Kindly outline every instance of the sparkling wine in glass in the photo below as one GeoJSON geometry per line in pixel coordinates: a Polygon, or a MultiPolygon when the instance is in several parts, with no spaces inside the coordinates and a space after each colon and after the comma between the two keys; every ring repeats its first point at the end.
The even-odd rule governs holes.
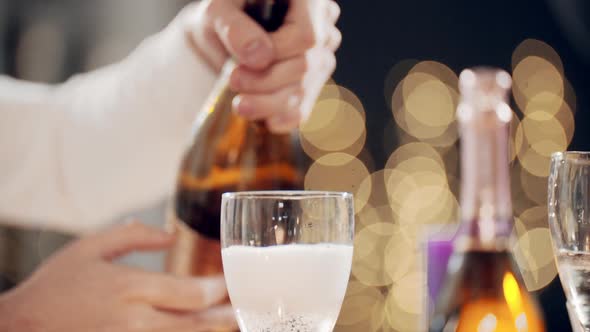
{"type": "Polygon", "coordinates": [[[348,283],[351,268],[353,251],[354,217],[352,195],[345,193],[315,192],[291,192],[272,191],[264,192],[224,193],[222,201],[221,230],[223,268],[232,305],[242,332],[331,332],[337,320],[348,283]]]}
{"type": "Polygon", "coordinates": [[[590,152],[565,152],[553,154],[549,182],[549,220],[552,238],[556,255],[559,274],[568,302],[573,327],[581,325],[584,331],[590,331],[590,174],[590,152]]]}

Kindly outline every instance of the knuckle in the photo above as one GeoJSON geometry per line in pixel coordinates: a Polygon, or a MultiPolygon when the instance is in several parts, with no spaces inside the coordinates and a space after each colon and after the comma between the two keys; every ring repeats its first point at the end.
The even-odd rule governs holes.
{"type": "Polygon", "coordinates": [[[329,52],[328,51],[324,61],[325,68],[331,73],[335,71],[337,65],[337,61],[336,57],[333,53],[329,52]]]}
{"type": "Polygon", "coordinates": [[[203,5],[205,17],[216,17],[220,11],[221,1],[215,0],[206,0],[201,4],[203,5]]]}
{"type": "Polygon", "coordinates": [[[330,12],[333,19],[336,20],[340,17],[341,13],[341,8],[339,4],[335,1],[329,1],[328,7],[329,5],[330,9],[330,12]]]}
{"type": "Polygon", "coordinates": [[[301,57],[299,61],[297,61],[297,69],[296,67],[297,72],[302,74],[302,75],[312,69],[312,63],[313,61],[310,56],[303,56],[305,57],[301,57]]]}
{"type": "Polygon", "coordinates": [[[300,30],[299,38],[299,42],[301,46],[306,48],[310,48],[316,45],[317,41],[317,36],[314,30],[310,27],[309,28],[305,28],[300,30]]]}

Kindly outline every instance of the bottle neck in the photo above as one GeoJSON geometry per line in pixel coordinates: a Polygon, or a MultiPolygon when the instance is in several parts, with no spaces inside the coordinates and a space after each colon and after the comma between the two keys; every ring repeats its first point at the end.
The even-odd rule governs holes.
{"type": "Polygon", "coordinates": [[[462,176],[461,199],[461,212],[462,224],[455,242],[455,247],[459,250],[506,251],[513,224],[509,172],[509,126],[512,113],[509,107],[503,101],[492,105],[480,105],[467,101],[463,101],[459,108],[459,118],[461,134],[461,166],[462,176]]]}

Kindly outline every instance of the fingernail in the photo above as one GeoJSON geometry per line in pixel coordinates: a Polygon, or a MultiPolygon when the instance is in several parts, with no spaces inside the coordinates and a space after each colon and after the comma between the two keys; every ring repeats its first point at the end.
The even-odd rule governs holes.
{"type": "Polygon", "coordinates": [[[265,66],[270,59],[270,46],[265,42],[260,39],[253,41],[246,45],[244,49],[244,60],[248,66],[260,67],[265,66]]]}
{"type": "Polygon", "coordinates": [[[248,101],[248,100],[243,98],[243,97],[239,95],[234,98],[232,102],[233,110],[238,114],[246,117],[252,115],[254,111],[252,105],[248,101]]]}

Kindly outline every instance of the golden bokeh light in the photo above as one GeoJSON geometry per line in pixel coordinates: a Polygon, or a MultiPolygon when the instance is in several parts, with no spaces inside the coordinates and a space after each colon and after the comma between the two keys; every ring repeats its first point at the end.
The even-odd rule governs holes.
{"type": "Polygon", "coordinates": [[[555,151],[563,151],[567,148],[568,140],[564,129],[560,122],[551,114],[543,111],[536,111],[527,114],[521,121],[520,126],[527,141],[535,152],[543,156],[550,157],[555,151]]]}
{"type": "Polygon", "coordinates": [[[455,120],[455,109],[459,98],[456,89],[457,75],[446,66],[435,61],[425,61],[415,65],[404,79],[399,82],[392,95],[391,106],[395,121],[400,128],[410,135],[421,140],[433,140],[433,145],[442,146],[448,146],[456,140],[455,130],[449,128],[455,120]],[[436,139],[442,137],[441,141],[436,139]]]}
{"type": "MultiPolygon", "coordinates": [[[[538,205],[530,208],[521,213],[518,218],[522,223],[525,230],[531,230],[537,228],[548,228],[548,213],[546,205],[538,205]]],[[[521,233],[520,236],[524,236],[524,233],[521,233]]]]}
{"type": "Polygon", "coordinates": [[[312,164],[307,172],[304,185],[306,190],[321,190],[351,192],[354,196],[355,210],[360,211],[368,201],[371,191],[372,183],[370,180],[366,180],[370,175],[368,170],[362,161],[355,157],[344,153],[333,153],[321,157],[312,164]]]}
{"type": "Polygon", "coordinates": [[[514,178],[513,181],[520,181],[523,190],[526,195],[530,200],[539,205],[544,205],[547,201],[547,177],[538,177],[521,168],[519,178],[514,178]]]}
{"type": "Polygon", "coordinates": [[[366,117],[363,105],[359,98],[351,91],[335,84],[326,84],[323,89],[308,120],[300,126],[299,134],[302,147],[306,154],[315,160],[333,152],[341,152],[356,156],[361,152],[364,147],[367,135],[365,125],[366,117]]]}
{"type": "Polygon", "coordinates": [[[417,157],[423,157],[434,160],[441,166],[437,170],[443,169],[444,173],[444,163],[441,156],[439,152],[430,145],[425,143],[418,142],[414,142],[402,146],[395,150],[390,156],[386,164],[385,169],[393,169],[397,168],[400,164],[412,158],[417,157]]]}
{"type": "Polygon", "coordinates": [[[399,307],[410,314],[421,315],[426,307],[425,301],[426,291],[426,277],[424,273],[419,271],[410,273],[394,283],[390,290],[392,300],[396,302],[399,307]]]}
{"type": "Polygon", "coordinates": [[[526,39],[517,46],[512,55],[512,66],[513,72],[518,64],[527,57],[534,55],[544,59],[549,62],[561,73],[563,73],[563,64],[561,59],[558,53],[548,44],[542,41],[534,39],[526,39]]]}
{"type": "Polygon", "coordinates": [[[439,231],[444,231],[448,225],[456,223],[458,219],[458,201],[451,191],[447,187],[431,186],[421,186],[407,194],[407,198],[403,201],[399,215],[401,230],[406,236],[418,242],[427,229],[432,233],[439,231]]]}
{"type": "MultiPolygon", "coordinates": [[[[350,284],[335,331],[416,332],[424,330],[428,305],[423,245],[427,235],[448,234],[459,222],[458,192],[460,171],[457,122],[455,116],[458,99],[458,79],[456,73],[445,65],[434,61],[418,61],[410,59],[398,63],[387,75],[384,88],[385,98],[391,107],[393,117],[384,123],[383,151],[392,152],[381,170],[380,160],[374,160],[366,145],[365,112],[361,101],[349,90],[331,83],[326,86],[308,125],[301,128],[302,144],[306,153],[315,160],[306,177],[306,189],[350,191],[355,195],[356,223],[355,250],[350,284]],[[361,126],[350,124],[357,121],[361,126]]],[[[546,195],[550,156],[554,151],[566,151],[573,138],[575,126],[576,94],[564,74],[562,61],[553,48],[541,41],[529,39],[519,45],[513,54],[513,95],[518,107],[514,110],[510,130],[511,192],[516,219],[512,241],[514,256],[528,289],[532,291],[542,289],[554,279],[557,274],[547,221],[546,195]]]]}
{"type": "MultiPolygon", "coordinates": [[[[365,131],[364,111],[358,109],[344,100],[336,99],[326,99],[318,102],[315,107],[309,120],[301,126],[300,133],[306,140],[319,149],[326,151],[340,151],[349,147],[360,139],[365,131]]],[[[362,141],[361,148],[364,144],[362,141]]]]}
{"type": "Polygon", "coordinates": [[[538,56],[533,55],[525,58],[518,63],[514,69],[513,74],[513,93],[516,103],[525,114],[530,104],[536,108],[540,107],[547,112],[552,114],[556,113],[563,101],[564,93],[564,82],[563,73],[550,62],[545,59],[538,56]]]}
{"type": "Polygon", "coordinates": [[[366,204],[362,210],[357,213],[356,220],[357,230],[360,230],[367,226],[374,224],[383,223],[395,223],[398,219],[393,209],[388,205],[382,205],[374,208],[371,204],[366,204]]]}
{"type": "Polygon", "coordinates": [[[419,269],[419,254],[416,242],[411,239],[407,238],[403,232],[398,233],[393,235],[389,241],[385,248],[385,267],[386,271],[389,275],[394,283],[398,281],[411,272],[419,269]]]}
{"type": "Polygon", "coordinates": [[[343,302],[336,331],[377,331],[381,326],[385,318],[384,310],[385,298],[381,291],[374,287],[367,286],[358,281],[353,280],[349,282],[345,298],[343,302]]]}
{"type": "Polygon", "coordinates": [[[385,249],[391,237],[395,234],[399,233],[399,227],[392,223],[376,223],[367,226],[357,233],[354,240],[354,245],[355,249],[353,258],[352,275],[365,285],[372,286],[385,286],[389,285],[393,282],[385,267],[385,249]]]}
{"type": "MultiPolygon", "coordinates": [[[[426,126],[446,129],[454,119],[456,95],[454,95],[452,90],[440,80],[433,76],[428,74],[418,72],[412,74],[405,78],[403,86],[403,91],[405,103],[406,119],[407,126],[412,126],[414,121],[426,126]]],[[[429,135],[424,138],[434,137],[429,135]]]]}
{"type": "Polygon", "coordinates": [[[538,177],[547,177],[549,174],[549,168],[551,153],[558,151],[563,151],[567,149],[567,137],[561,123],[554,117],[544,112],[534,112],[525,116],[520,123],[516,131],[515,138],[515,146],[520,147],[518,151],[518,161],[525,170],[538,177]]]}
{"type": "MultiPolygon", "coordinates": [[[[385,303],[385,316],[390,327],[396,331],[401,332],[420,332],[424,330],[426,321],[424,316],[421,314],[417,314],[410,312],[406,309],[405,304],[400,306],[399,301],[399,296],[396,296],[396,292],[400,287],[392,287],[390,290],[385,303]]],[[[426,292],[422,292],[413,295],[420,298],[420,294],[423,294],[422,298],[424,298],[426,292]]]]}
{"type": "Polygon", "coordinates": [[[556,277],[557,273],[555,265],[550,232],[548,228],[533,228],[519,238],[513,249],[515,259],[521,270],[526,286],[529,291],[535,291],[545,287],[556,277]]]}
{"type": "Polygon", "coordinates": [[[409,73],[425,73],[433,76],[440,80],[452,90],[456,93],[459,91],[457,90],[458,84],[458,77],[456,73],[446,65],[436,61],[423,61],[418,63],[411,69],[409,73]]]}
{"type": "Polygon", "coordinates": [[[404,78],[420,61],[413,59],[405,59],[395,64],[390,70],[387,74],[384,84],[384,95],[385,99],[389,105],[391,105],[393,92],[396,87],[404,78]]]}

